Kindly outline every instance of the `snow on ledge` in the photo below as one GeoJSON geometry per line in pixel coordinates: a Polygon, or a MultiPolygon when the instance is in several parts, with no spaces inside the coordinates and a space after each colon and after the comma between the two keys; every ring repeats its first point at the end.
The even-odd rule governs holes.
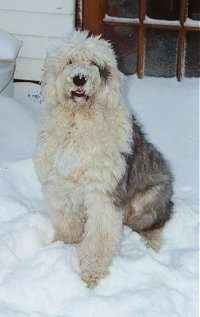
{"type": "Polygon", "coordinates": [[[130,23],[128,22],[135,23],[139,23],[139,19],[137,18],[128,18],[118,17],[110,16],[106,14],[103,20],[105,22],[113,22],[128,23],[126,22],[130,23]]]}
{"type": "Polygon", "coordinates": [[[199,27],[200,27],[200,21],[191,19],[192,18],[187,18],[184,25],[188,26],[199,27]]]}
{"type": "Polygon", "coordinates": [[[172,20],[158,19],[154,19],[147,16],[145,16],[145,18],[144,23],[153,24],[171,25],[180,25],[180,21],[178,20],[172,20]]]}
{"type": "MultiPolygon", "coordinates": [[[[145,15],[144,24],[151,24],[166,25],[168,26],[173,25],[178,26],[180,25],[180,21],[178,20],[174,20],[158,19],[154,19],[147,16],[146,17],[145,15]]],[[[135,24],[139,23],[139,18],[128,18],[122,17],[110,16],[107,14],[106,14],[103,20],[105,22],[112,22],[127,23],[131,23],[135,24]]],[[[200,21],[187,18],[184,24],[185,26],[200,27],[200,21]]]]}

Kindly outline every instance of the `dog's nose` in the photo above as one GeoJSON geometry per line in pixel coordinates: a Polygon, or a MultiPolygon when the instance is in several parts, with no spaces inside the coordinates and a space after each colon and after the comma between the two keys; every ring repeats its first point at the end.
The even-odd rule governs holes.
{"type": "Polygon", "coordinates": [[[75,85],[79,86],[83,86],[86,82],[86,80],[85,76],[81,75],[77,75],[73,77],[73,81],[75,85]]]}

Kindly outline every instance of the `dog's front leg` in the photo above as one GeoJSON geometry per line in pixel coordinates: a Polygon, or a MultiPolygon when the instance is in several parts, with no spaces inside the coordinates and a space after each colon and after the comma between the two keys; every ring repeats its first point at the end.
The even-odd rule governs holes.
{"type": "Polygon", "coordinates": [[[81,240],[83,234],[84,228],[84,215],[81,213],[74,212],[68,208],[66,207],[64,208],[56,211],[50,214],[51,219],[54,229],[55,233],[54,234],[54,240],[61,240],[65,242],[66,243],[79,243],[81,240]]]}
{"type": "Polygon", "coordinates": [[[121,211],[116,207],[114,205],[110,197],[99,193],[94,193],[86,196],[87,217],[87,221],[85,225],[85,230],[84,237],[80,246],[80,257],[81,277],[86,282],[89,287],[94,287],[98,282],[102,278],[107,274],[114,254],[115,254],[119,246],[122,229],[122,218],[121,211]]]}

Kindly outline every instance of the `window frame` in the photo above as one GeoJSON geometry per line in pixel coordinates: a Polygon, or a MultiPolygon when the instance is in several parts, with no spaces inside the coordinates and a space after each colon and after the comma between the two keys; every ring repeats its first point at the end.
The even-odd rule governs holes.
{"type": "Polygon", "coordinates": [[[137,76],[141,79],[144,75],[144,63],[145,47],[146,29],[157,29],[174,30],[178,31],[178,37],[176,59],[176,77],[179,82],[183,76],[185,43],[186,39],[185,34],[188,31],[200,32],[200,21],[196,23],[188,23],[187,19],[188,15],[188,0],[181,0],[180,5],[179,20],[167,20],[147,19],[146,10],[146,0],[139,0],[139,7],[138,18],[129,18],[111,17],[106,14],[106,10],[107,0],[77,0],[77,5],[79,13],[79,21],[76,22],[76,27],[80,29],[85,29],[90,31],[95,34],[104,34],[104,25],[115,26],[134,26],[138,27],[137,59],[137,76]]]}

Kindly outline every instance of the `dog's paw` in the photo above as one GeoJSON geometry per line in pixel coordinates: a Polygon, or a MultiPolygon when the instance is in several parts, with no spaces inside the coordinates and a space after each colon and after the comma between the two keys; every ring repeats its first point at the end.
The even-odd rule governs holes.
{"type": "Polygon", "coordinates": [[[155,252],[159,252],[159,251],[161,247],[161,241],[162,243],[161,234],[161,230],[163,229],[153,229],[155,230],[143,232],[142,235],[145,240],[146,246],[153,249],[155,252]]]}
{"type": "Polygon", "coordinates": [[[86,283],[89,288],[93,288],[97,286],[100,280],[104,278],[108,273],[109,272],[102,272],[98,271],[97,267],[95,268],[90,267],[92,266],[88,266],[87,269],[85,269],[81,268],[81,276],[82,280],[86,283]]]}
{"type": "Polygon", "coordinates": [[[161,241],[153,240],[146,240],[145,243],[146,241],[146,246],[149,248],[153,249],[155,252],[159,252],[161,247],[160,242],[161,241]]]}
{"type": "Polygon", "coordinates": [[[92,272],[93,273],[89,272],[85,271],[86,272],[82,272],[81,276],[82,280],[86,283],[89,288],[93,288],[96,287],[101,278],[102,277],[100,277],[92,272]]]}
{"type": "Polygon", "coordinates": [[[101,279],[105,277],[108,274],[109,270],[109,264],[108,257],[104,254],[103,249],[105,248],[94,250],[96,249],[93,249],[94,245],[93,244],[89,244],[82,242],[81,248],[80,251],[80,261],[81,277],[84,282],[91,288],[95,287],[101,279]]]}

